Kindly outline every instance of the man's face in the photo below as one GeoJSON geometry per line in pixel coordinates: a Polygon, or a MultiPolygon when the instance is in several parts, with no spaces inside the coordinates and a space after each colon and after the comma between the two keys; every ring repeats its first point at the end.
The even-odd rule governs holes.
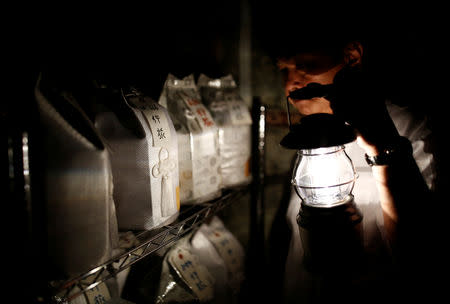
{"type": "MultiPolygon", "coordinates": [[[[292,57],[278,59],[277,65],[283,76],[285,95],[288,96],[293,91],[304,87],[308,84],[313,82],[321,84],[332,84],[335,74],[345,65],[340,62],[336,62],[331,55],[324,54],[324,53],[317,52],[315,53],[306,53],[298,54],[292,57]]],[[[305,100],[295,100],[289,99],[290,103],[303,115],[308,115],[316,113],[328,113],[332,114],[332,110],[330,106],[330,102],[326,99],[322,97],[305,100]]]]}

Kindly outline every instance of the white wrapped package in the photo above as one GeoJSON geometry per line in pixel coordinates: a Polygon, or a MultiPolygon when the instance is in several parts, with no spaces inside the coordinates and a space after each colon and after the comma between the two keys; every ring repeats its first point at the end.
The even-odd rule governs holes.
{"type": "Polygon", "coordinates": [[[221,220],[215,215],[209,223],[202,224],[198,230],[193,235],[190,242],[192,247],[192,251],[214,276],[214,293],[215,303],[235,303],[244,279],[244,267],[245,253],[243,247],[230,231],[226,228],[221,220]]]}
{"type": "Polygon", "coordinates": [[[249,109],[239,95],[237,86],[231,75],[216,79],[212,79],[203,74],[201,74],[198,80],[198,87],[203,101],[210,111],[219,128],[219,147],[221,159],[220,168],[222,179],[222,188],[230,187],[238,185],[248,184],[251,180],[250,164],[251,160],[251,127],[252,121],[249,109]]]}
{"type": "Polygon", "coordinates": [[[215,277],[206,266],[199,256],[195,252],[189,241],[189,235],[181,239],[174,244],[166,254],[164,258],[162,271],[158,295],[158,303],[196,303],[201,302],[214,303],[215,292],[215,277]],[[169,271],[169,267],[174,271],[169,271]],[[184,283],[180,285],[180,280],[184,283]],[[184,287],[187,286],[188,290],[184,287]]]}
{"type": "Polygon", "coordinates": [[[227,270],[227,285],[232,292],[232,293],[237,294],[241,288],[245,278],[245,251],[238,239],[227,229],[219,217],[214,216],[208,224],[203,226],[201,230],[214,247],[220,257],[223,261],[227,270]]]}
{"type": "Polygon", "coordinates": [[[218,138],[218,129],[209,111],[202,102],[192,74],[180,80],[169,73],[159,100],[161,105],[167,108],[174,123],[178,139],[180,190],[180,198],[181,204],[195,204],[200,203],[221,196],[221,176],[219,171],[220,161],[218,138]]]}
{"type": "Polygon", "coordinates": [[[179,211],[178,144],[175,130],[167,110],[148,97],[134,89],[125,94],[111,94],[111,99],[107,101],[110,106],[106,111],[101,111],[96,115],[95,122],[97,128],[105,139],[111,151],[111,159],[114,182],[114,199],[116,204],[119,229],[124,230],[149,230],[169,223],[176,219],[179,211]]]}
{"type": "Polygon", "coordinates": [[[113,197],[113,179],[108,152],[105,147],[105,143],[80,105],[80,100],[75,98],[72,93],[55,86],[50,77],[40,75],[34,93],[37,110],[37,119],[33,124],[35,138],[31,142],[24,135],[24,150],[31,156],[30,177],[36,176],[35,182],[39,187],[31,188],[33,199],[41,204],[45,212],[46,224],[45,228],[47,240],[46,247],[49,264],[47,268],[50,279],[64,279],[77,276],[98,266],[110,259],[118,242],[118,235],[116,213],[113,197]]]}

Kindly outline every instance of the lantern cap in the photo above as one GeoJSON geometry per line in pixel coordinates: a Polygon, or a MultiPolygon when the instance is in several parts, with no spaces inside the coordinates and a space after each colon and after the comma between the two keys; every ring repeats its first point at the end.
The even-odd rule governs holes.
{"type": "Polygon", "coordinates": [[[288,134],[281,140],[280,145],[289,149],[313,149],[323,147],[339,146],[354,141],[356,137],[354,128],[347,124],[336,116],[336,115],[324,113],[318,113],[304,116],[298,124],[291,126],[288,134]]]}

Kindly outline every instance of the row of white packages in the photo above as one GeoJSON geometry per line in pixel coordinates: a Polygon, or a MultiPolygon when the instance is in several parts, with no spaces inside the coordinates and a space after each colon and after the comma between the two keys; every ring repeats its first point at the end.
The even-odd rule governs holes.
{"type": "MultiPolygon", "coordinates": [[[[43,198],[47,211],[49,239],[49,256],[58,271],[68,276],[76,275],[108,260],[118,241],[118,230],[148,230],[167,224],[176,219],[181,204],[198,203],[221,193],[227,175],[235,178],[231,184],[249,181],[250,135],[249,131],[251,120],[234,119],[238,124],[217,126],[208,109],[201,102],[198,94],[194,109],[186,107],[193,99],[180,99],[185,105],[184,110],[184,124],[177,123],[178,116],[168,111],[165,107],[136,91],[129,91],[118,94],[108,91],[96,92],[89,96],[74,97],[70,92],[58,91],[39,80],[35,91],[39,118],[38,129],[43,139],[35,142],[30,151],[40,151],[39,163],[43,198]],[[227,151],[234,151],[233,165],[223,165],[221,154],[227,155],[227,151]],[[199,126],[211,124],[209,130],[195,128],[195,123],[199,126]],[[93,110],[88,107],[93,105],[83,98],[95,100],[93,110]],[[62,249],[72,254],[60,254],[62,249]]],[[[240,117],[236,113],[237,106],[232,106],[232,116],[240,117]]],[[[185,96],[187,92],[175,90],[177,96],[185,96]]],[[[248,110],[241,105],[244,115],[248,115],[248,110]]],[[[220,103],[216,103],[214,109],[220,108],[220,103]]],[[[175,79],[172,84],[178,88],[175,79]]]]}
{"type": "Polygon", "coordinates": [[[211,79],[201,73],[197,85],[192,74],[180,79],[169,73],[159,99],[159,104],[167,108],[174,123],[178,138],[180,183],[180,193],[181,203],[199,203],[219,196],[223,188],[249,183],[251,179],[250,167],[251,149],[251,116],[248,108],[238,94],[238,88],[231,75],[216,79],[211,79]]]}
{"type": "MultiPolygon", "coordinates": [[[[162,93],[159,103],[135,89],[122,93],[124,109],[133,112],[136,125],[142,127],[142,136],[136,135],[124,122],[123,114],[119,117],[117,109],[111,109],[95,114],[95,127],[105,140],[109,149],[114,182],[114,200],[116,205],[119,229],[124,230],[149,230],[173,221],[180,209],[180,205],[201,203],[220,196],[223,188],[246,184],[251,181],[250,167],[251,147],[251,118],[248,109],[236,93],[237,86],[230,76],[208,82],[206,76],[202,75],[202,87],[217,90],[215,98],[205,98],[211,107],[214,118],[203,102],[192,75],[180,80],[169,74],[162,93]],[[217,82],[225,84],[218,86],[217,82]],[[215,122],[217,116],[219,124],[215,122]]],[[[212,95],[210,90],[205,92],[212,95]]]]}

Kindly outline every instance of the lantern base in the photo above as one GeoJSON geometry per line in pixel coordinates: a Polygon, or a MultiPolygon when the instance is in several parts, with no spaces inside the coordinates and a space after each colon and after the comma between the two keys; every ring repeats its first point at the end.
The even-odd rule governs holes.
{"type": "Polygon", "coordinates": [[[357,270],[357,265],[363,261],[364,252],[363,247],[362,222],[362,216],[353,201],[353,196],[350,196],[348,200],[337,206],[326,208],[317,208],[302,203],[300,209],[297,219],[299,226],[301,239],[304,251],[304,260],[306,269],[311,272],[318,273],[351,273],[353,269],[357,270]]]}
{"type": "MultiPolygon", "coordinates": [[[[304,201],[302,201],[302,205],[305,205],[306,207],[313,208],[331,208],[339,206],[348,204],[348,203],[353,201],[353,195],[350,194],[350,195],[339,201],[334,201],[331,203],[317,203],[313,204],[311,203],[307,203],[304,201]]],[[[294,188],[298,196],[301,197],[301,196],[297,188],[295,186],[294,188]]]]}

